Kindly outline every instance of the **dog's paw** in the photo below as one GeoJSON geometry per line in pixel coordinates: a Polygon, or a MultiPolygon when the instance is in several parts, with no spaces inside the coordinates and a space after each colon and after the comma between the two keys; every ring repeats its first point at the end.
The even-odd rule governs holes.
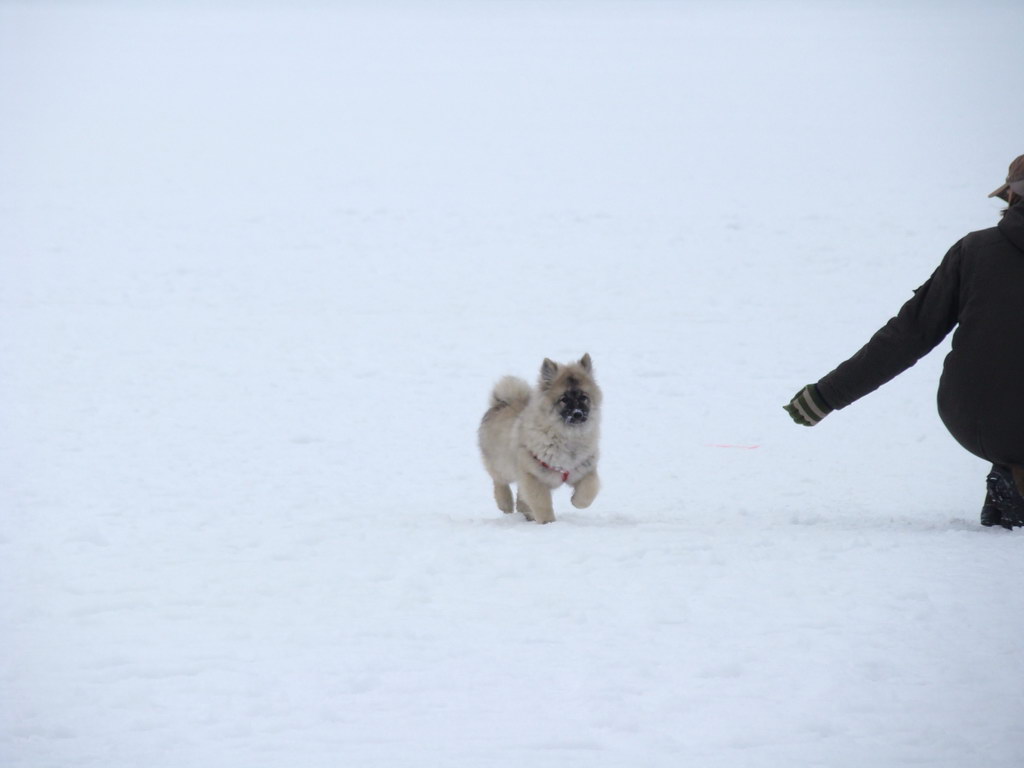
{"type": "Polygon", "coordinates": [[[577,485],[571,498],[571,502],[576,508],[583,509],[589,507],[595,499],[598,493],[600,486],[598,481],[595,475],[590,475],[585,478],[577,485]]]}
{"type": "Polygon", "coordinates": [[[584,509],[590,506],[594,500],[594,496],[586,496],[582,494],[576,493],[571,497],[571,502],[573,506],[579,509],[584,509]]]}
{"type": "Polygon", "coordinates": [[[500,511],[506,514],[511,514],[514,510],[514,505],[511,490],[508,485],[498,485],[496,484],[494,488],[494,497],[500,511]]]}

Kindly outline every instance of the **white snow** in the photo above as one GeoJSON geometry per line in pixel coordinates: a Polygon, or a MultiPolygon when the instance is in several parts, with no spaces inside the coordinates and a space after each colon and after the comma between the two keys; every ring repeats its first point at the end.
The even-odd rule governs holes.
{"type": "Polygon", "coordinates": [[[8,768],[479,766],[933,766],[1024,766],[1024,534],[978,527],[986,467],[947,436],[933,407],[942,347],[894,382],[809,431],[791,424],[781,404],[857,349],[909,296],[961,235],[996,223],[1000,205],[988,199],[1020,145],[1024,112],[1014,68],[1024,10],[1018,2],[446,2],[418,3],[5,3],[0,6],[0,764],[8,768]],[[474,440],[491,385],[504,374],[534,377],[544,356],[566,361],[590,351],[605,395],[601,496],[584,512],[556,493],[557,523],[543,527],[497,512],[474,440]]]}

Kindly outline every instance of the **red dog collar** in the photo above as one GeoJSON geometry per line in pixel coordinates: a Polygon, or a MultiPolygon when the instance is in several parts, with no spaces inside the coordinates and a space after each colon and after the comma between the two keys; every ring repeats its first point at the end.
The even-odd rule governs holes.
{"type": "Polygon", "coordinates": [[[548,464],[535,455],[531,453],[531,456],[544,468],[550,471],[560,474],[562,482],[567,482],[571,472],[571,470],[569,470],[554,466],[548,464]]]}

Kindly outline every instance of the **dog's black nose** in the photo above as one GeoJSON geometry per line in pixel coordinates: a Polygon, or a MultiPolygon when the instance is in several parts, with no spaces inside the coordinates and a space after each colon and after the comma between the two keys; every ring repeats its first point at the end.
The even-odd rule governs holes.
{"type": "Polygon", "coordinates": [[[589,409],[588,398],[586,394],[578,390],[569,390],[560,398],[559,403],[561,407],[560,415],[564,422],[568,424],[577,424],[585,422],[588,418],[589,414],[589,409]]]}

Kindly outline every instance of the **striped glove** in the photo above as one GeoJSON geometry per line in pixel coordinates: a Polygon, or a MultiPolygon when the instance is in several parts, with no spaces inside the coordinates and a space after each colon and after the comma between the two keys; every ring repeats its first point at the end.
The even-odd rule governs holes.
{"type": "Polygon", "coordinates": [[[797,393],[788,405],[783,406],[797,424],[810,427],[818,423],[834,409],[825,402],[815,384],[809,384],[797,393]]]}

